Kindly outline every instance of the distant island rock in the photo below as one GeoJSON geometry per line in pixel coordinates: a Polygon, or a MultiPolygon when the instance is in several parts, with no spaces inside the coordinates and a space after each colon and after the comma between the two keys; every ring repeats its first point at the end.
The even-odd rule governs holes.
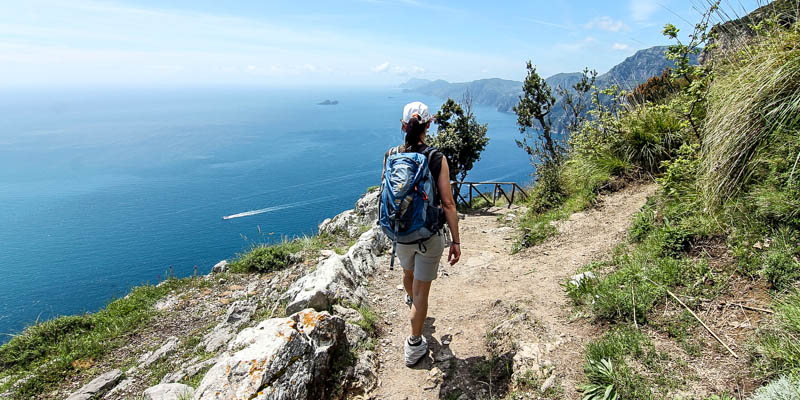
{"type": "Polygon", "coordinates": [[[316,105],[335,105],[339,104],[339,101],[337,100],[329,100],[327,99],[322,102],[321,102],[316,105]]]}

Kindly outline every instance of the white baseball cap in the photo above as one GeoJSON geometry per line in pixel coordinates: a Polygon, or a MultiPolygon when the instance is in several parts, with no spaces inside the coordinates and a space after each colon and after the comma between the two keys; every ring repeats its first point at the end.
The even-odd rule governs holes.
{"type": "Polygon", "coordinates": [[[422,123],[426,123],[432,120],[432,117],[429,110],[428,106],[421,102],[413,102],[408,104],[404,106],[402,122],[407,124],[411,119],[413,117],[419,117],[422,123]]]}

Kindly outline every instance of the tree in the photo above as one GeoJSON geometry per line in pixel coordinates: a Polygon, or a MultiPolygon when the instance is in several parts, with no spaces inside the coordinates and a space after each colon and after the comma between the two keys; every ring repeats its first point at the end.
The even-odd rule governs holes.
{"type": "Polygon", "coordinates": [[[569,88],[556,87],[556,92],[563,100],[563,106],[566,116],[566,120],[565,125],[568,133],[573,134],[579,131],[585,121],[590,102],[589,93],[594,89],[594,85],[598,74],[596,70],[591,70],[591,72],[588,67],[583,70],[581,80],[569,88]]]}
{"type": "Polygon", "coordinates": [[[683,112],[685,118],[688,122],[698,139],[701,139],[700,124],[704,110],[710,83],[713,78],[713,57],[703,65],[692,65],[690,56],[700,54],[703,50],[704,44],[706,52],[712,50],[715,46],[713,42],[713,35],[709,30],[710,21],[714,13],[719,10],[720,0],[709,1],[709,9],[704,12],[700,22],[696,24],[693,31],[689,36],[689,42],[685,43],[679,39],[679,29],[672,24],[665,24],[662,34],[676,43],[669,46],[666,52],[666,58],[675,62],[675,67],[672,71],[672,78],[676,80],[681,79],[688,83],[683,90],[690,100],[689,105],[683,112]]]}
{"type": "Polygon", "coordinates": [[[560,165],[563,160],[565,149],[553,137],[552,123],[549,115],[556,101],[549,86],[543,78],[536,72],[536,68],[528,60],[527,65],[527,75],[523,85],[523,94],[520,98],[519,103],[512,108],[517,115],[520,132],[524,135],[523,139],[516,141],[518,146],[526,151],[531,157],[533,164],[560,165]]]}
{"type": "Polygon", "coordinates": [[[456,181],[463,181],[476,162],[480,160],[480,155],[490,140],[486,135],[488,130],[488,124],[478,124],[472,110],[472,99],[470,93],[466,92],[460,104],[449,97],[434,117],[438,126],[436,136],[431,139],[430,144],[436,148],[447,157],[450,171],[450,179],[456,181]]]}

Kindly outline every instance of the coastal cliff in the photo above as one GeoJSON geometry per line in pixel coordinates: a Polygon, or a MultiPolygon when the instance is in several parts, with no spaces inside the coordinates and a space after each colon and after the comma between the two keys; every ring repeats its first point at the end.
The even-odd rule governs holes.
{"type": "MultiPolygon", "coordinates": [[[[182,279],[170,279],[156,286],[139,288],[95,315],[86,315],[87,323],[118,307],[141,307],[142,323],[129,327],[123,337],[100,344],[106,347],[94,356],[74,356],[67,366],[60,366],[55,358],[47,362],[47,367],[5,376],[0,383],[6,390],[0,398],[126,399],[143,397],[149,399],[206,398],[278,398],[282,399],[351,398],[372,389],[376,383],[376,361],[370,349],[374,347],[373,314],[365,307],[365,282],[378,269],[388,242],[375,223],[377,215],[377,190],[371,190],[358,200],[353,210],[348,210],[320,225],[320,233],[330,240],[323,248],[305,249],[289,255],[285,268],[268,273],[233,273],[230,268],[237,264],[220,261],[209,275],[182,279]],[[62,376],[66,379],[47,384],[47,378],[62,376]],[[138,304],[143,292],[148,292],[146,304],[138,304]],[[45,385],[51,387],[45,392],[33,394],[45,385]]],[[[24,331],[21,337],[38,335],[37,330],[57,325],[63,330],[64,317],[24,331]]]]}

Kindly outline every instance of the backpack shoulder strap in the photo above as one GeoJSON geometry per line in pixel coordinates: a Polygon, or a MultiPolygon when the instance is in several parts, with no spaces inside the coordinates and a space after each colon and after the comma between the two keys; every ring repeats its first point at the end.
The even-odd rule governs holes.
{"type": "Polygon", "coordinates": [[[381,181],[383,180],[386,168],[386,162],[389,156],[400,153],[399,152],[399,150],[400,146],[396,146],[391,148],[386,152],[383,160],[383,164],[381,176],[381,181]]]}

